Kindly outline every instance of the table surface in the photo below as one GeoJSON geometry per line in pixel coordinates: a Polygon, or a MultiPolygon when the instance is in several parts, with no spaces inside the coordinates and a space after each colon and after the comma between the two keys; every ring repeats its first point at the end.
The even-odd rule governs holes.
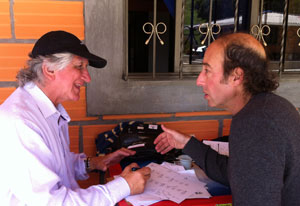
{"type": "MultiPolygon", "coordinates": [[[[161,201],[151,205],[152,206],[231,206],[232,204],[232,196],[230,195],[225,195],[223,196],[216,196],[206,199],[187,199],[182,202],[179,204],[176,203],[172,201],[161,201]]],[[[118,203],[119,206],[130,206],[131,204],[125,200],[123,200],[118,203]]]]}
{"type": "MultiPolygon", "coordinates": [[[[232,196],[230,195],[230,191],[228,191],[228,188],[220,184],[209,179],[199,167],[195,165],[193,165],[193,169],[194,168],[199,179],[203,181],[208,183],[209,191],[213,197],[209,198],[187,199],[182,202],[178,204],[172,201],[168,201],[168,200],[158,202],[151,205],[152,206],[179,206],[177,205],[184,206],[231,206],[232,204],[232,196]]],[[[110,166],[109,171],[110,177],[112,177],[121,173],[122,169],[119,165],[115,165],[111,167],[110,166]]],[[[131,204],[125,200],[123,200],[118,203],[119,206],[131,206],[131,204]]]]}

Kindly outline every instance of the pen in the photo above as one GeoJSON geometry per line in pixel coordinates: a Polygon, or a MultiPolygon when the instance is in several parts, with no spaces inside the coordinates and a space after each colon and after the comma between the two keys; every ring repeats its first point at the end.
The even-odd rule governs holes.
{"type": "Polygon", "coordinates": [[[134,167],[130,170],[135,171],[139,169],[141,168],[135,167],[134,167]]]}

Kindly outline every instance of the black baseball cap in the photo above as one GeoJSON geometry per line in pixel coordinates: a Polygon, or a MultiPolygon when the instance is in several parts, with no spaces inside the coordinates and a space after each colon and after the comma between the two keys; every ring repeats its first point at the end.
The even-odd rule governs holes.
{"type": "Polygon", "coordinates": [[[94,67],[97,68],[102,68],[106,65],[107,61],[104,59],[89,52],[89,51],[85,44],[84,44],[74,35],[65,31],[52,31],[45,34],[39,39],[38,39],[33,48],[31,53],[29,55],[30,57],[35,58],[39,56],[44,56],[59,53],[68,52],[84,58],[88,59],[89,63],[89,65],[94,67]]]}

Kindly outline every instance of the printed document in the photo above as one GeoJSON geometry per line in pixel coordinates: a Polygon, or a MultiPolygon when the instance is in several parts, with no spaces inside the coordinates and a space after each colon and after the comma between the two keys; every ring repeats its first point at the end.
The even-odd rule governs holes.
{"type": "Polygon", "coordinates": [[[186,170],[181,166],[165,162],[161,165],[155,163],[151,163],[146,166],[151,168],[151,176],[147,183],[145,188],[144,193],[127,197],[126,200],[135,206],[146,206],[162,200],[170,200],[179,203],[186,199],[197,198],[207,198],[211,197],[206,188],[206,183],[199,181],[193,169],[190,170],[186,170]]]}

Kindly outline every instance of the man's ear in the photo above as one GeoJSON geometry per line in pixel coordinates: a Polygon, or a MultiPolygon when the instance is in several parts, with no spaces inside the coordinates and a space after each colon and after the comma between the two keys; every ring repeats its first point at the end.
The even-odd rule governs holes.
{"type": "Polygon", "coordinates": [[[48,80],[54,80],[55,78],[55,71],[53,71],[49,70],[47,65],[44,63],[42,65],[42,69],[44,77],[48,80]]]}
{"type": "Polygon", "coordinates": [[[239,67],[238,67],[234,69],[232,73],[233,79],[233,83],[236,85],[238,85],[243,83],[244,75],[244,71],[239,67]]]}

